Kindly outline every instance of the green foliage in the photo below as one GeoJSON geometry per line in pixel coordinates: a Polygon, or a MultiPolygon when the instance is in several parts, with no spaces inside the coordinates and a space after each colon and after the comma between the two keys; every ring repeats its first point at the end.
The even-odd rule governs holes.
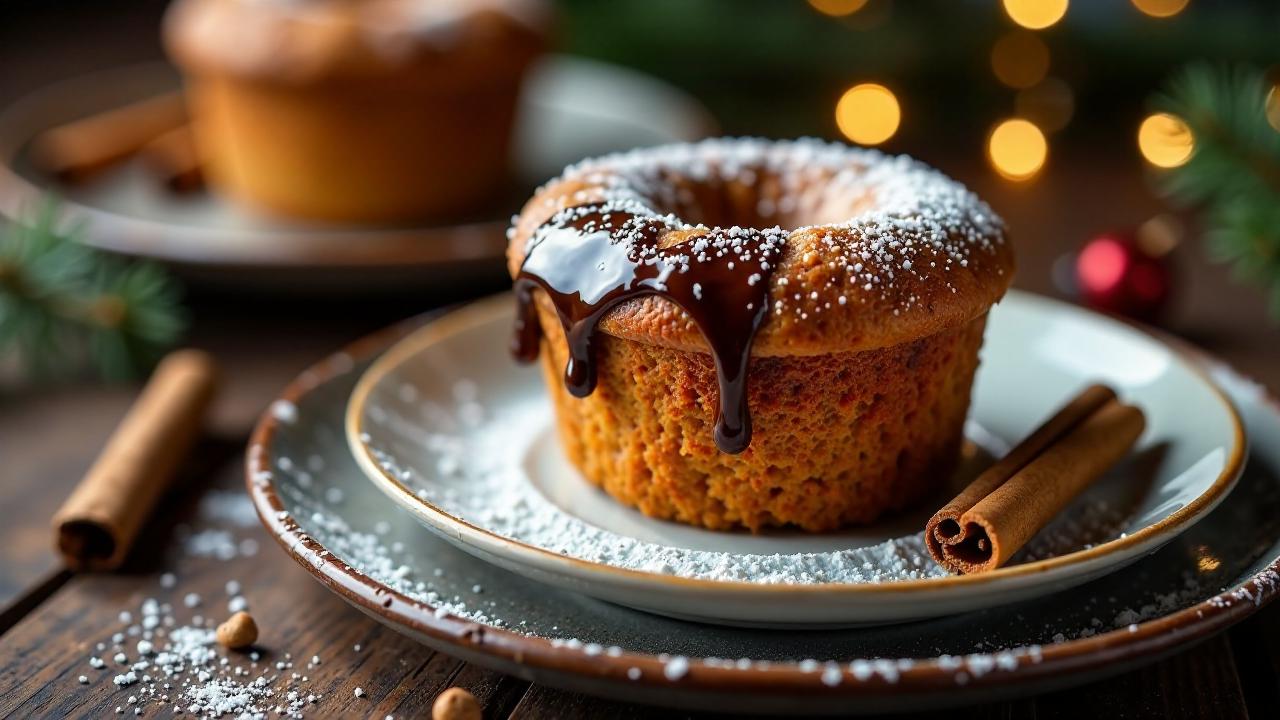
{"type": "Polygon", "coordinates": [[[31,377],[63,377],[91,367],[105,380],[129,379],[150,367],[180,336],[187,322],[179,303],[179,286],[165,271],[153,264],[126,261],[94,250],[76,240],[78,229],[62,227],[55,204],[47,202],[29,221],[0,227],[0,359],[16,365],[21,374],[31,377]]]}
{"type": "Polygon", "coordinates": [[[1188,163],[1163,173],[1162,186],[1173,199],[1202,208],[1210,250],[1215,259],[1231,263],[1238,276],[1266,288],[1273,317],[1280,318],[1280,131],[1270,125],[1266,111],[1267,96],[1273,86],[1263,71],[1245,66],[1228,67],[1197,65],[1187,68],[1170,82],[1166,92],[1155,99],[1156,108],[1178,115],[1188,124],[1195,138],[1195,151],[1188,163]]]}

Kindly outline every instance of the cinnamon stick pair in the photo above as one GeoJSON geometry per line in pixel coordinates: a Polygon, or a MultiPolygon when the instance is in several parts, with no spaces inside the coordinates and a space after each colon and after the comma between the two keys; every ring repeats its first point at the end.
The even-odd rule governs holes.
{"type": "Polygon", "coordinates": [[[1081,393],[979,477],[932,517],[925,528],[926,544],[935,561],[952,572],[963,574],[986,572],[1000,567],[1069,504],[1074,498],[1126,454],[1144,430],[1145,418],[1138,408],[1118,402],[1114,390],[1095,384],[1081,393]]]}
{"type": "Polygon", "coordinates": [[[178,93],[169,93],[102,112],[44,131],[32,141],[31,158],[38,167],[68,183],[85,182],[100,172],[137,155],[173,190],[183,193],[202,185],[200,167],[183,97],[178,93]]]}

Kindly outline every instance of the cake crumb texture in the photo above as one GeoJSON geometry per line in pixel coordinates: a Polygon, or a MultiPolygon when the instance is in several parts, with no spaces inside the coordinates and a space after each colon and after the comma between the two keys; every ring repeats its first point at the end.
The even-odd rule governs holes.
{"type": "Polygon", "coordinates": [[[947,480],[957,458],[986,315],[957,328],[887,348],[822,356],[758,357],[751,360],[748,396],[755,430],[751,446],[739,456],[722,453],[715,447],[712,430],[718,391],[711,356],[604,335],[599,348],[599,383],[593,395],[577,399],[564,390],[561,375],[567,357],[563,336],[554,317],[541,318],[549,336],[543,345],[542,366],[555,403],[558,431],[567,456],[591,483],[647,515],[715,529],[797,526],[807,531],[829,531],[846,525],[870,523],[885,513],[910,506],[940,487],[947,480]]]}

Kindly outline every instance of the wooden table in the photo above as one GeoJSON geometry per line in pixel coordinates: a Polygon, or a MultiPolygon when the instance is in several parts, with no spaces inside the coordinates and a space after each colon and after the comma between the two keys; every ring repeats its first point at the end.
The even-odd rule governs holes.
{"type": "MultiPolygon", "coordinates": [[[[324,663],[308,670],[310,691],[324,695],[307,716],[426,717],[436,693],[454,684],[470,689],[484,704],[487,717],[557,718],[668,717],[678,713],[571,694],[493,673],[429,650],[374,623],[313,581],[257,528],[239,529],[236,534],[258,540],[258,554],[229,560],[182,557],[168,551],[202,493],[241,487],[243,445],[252,422],[277,389],[308,364],[341,345],[402,317],[464,297],[426,292],[391,300],[307,302],[195,292],[190,301],[195,319],[189,343],[215,353],[229,378],[211,427],[124,572],[77,575],[62,570],[52,552],[48,518],[83,474],[138,388],[84,386],[0,391],[0,717],[110,716],[128,693],[107,682],[77,683],[94,644],[119,629],[118,613],[152,596],[177,603],[182,592],[222,598],[227,580],[240,581],[261,627],[269,661],[288,651],[295,659],[320,655],[324,663]],[[177,564],[178,587],[161,589],[159,576],[177,564]]],[[[1103,717],[1280,717],[1280,606],[1273,606],[1235,629],[1176,656],[1110,680],[1037,697],[955,711],[954,717],[1008,718],[1103,717]]],[[[1020,256],[1019,287],[1054,294],[1050,268],[1059,256],[1099,230],[1134,225],[1162,209],[1147,191],[1131,149],[1094,148],[1095,153],[1057,152],[1049,175],[1023,188],[995,181],[984,167],[925,156],[975,187],[1009,220],[1020,256]]],[[[151,22],[161,3],[134,1],[63,16],[41,3],[25,3],[36,15],[22,26],[0,21],[0,67],[18,71],[0,79],[0,102],[51,80],[95,67],[153,58],[156,52],[151,22]]],[[[1280,328],[1265,319],[1261,294],[1232,283],[1224,269],[1207,265],[1201,245],[1193,240],[1179,249],[1180,293],[1168,328],[1223,357],[1245,373],[1280,391],[1280,328]]],[[[503,288],[497,273],[493,283],[469,289],[471,297],[503,288]]]]}

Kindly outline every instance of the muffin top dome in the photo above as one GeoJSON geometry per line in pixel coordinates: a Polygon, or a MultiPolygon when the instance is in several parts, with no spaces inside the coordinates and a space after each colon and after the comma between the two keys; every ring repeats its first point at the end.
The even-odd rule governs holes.
{"type": "Polygon", "coordinates": [[[501,72],[522,69],[542,49],[550,22],[550,9],[545,0],[177,0],[170,8],[164,22],[165,42],[170,55],[184,68],[197,72],[217,72],[281,82],[309,82],[333,78],[364,78],[401,70],[425,81],[463,84],[501,72]]]}
{"type": "MultiPolygon", "coordinates": [[[[975,319],[1001,298],[1012,280],[1015,259],[1001,219],[965,187],[911,158],[813,140],[715,139],[609,155],[576,164],[537,191],[509,230],[508,269],[517,279],[527,263],[536,263],[543,279],[550,272],[616,275],[591,239],[607,232],[612,248],[624,247],[639,272],[625,281],[661,290],[691,281],[688,296],[700,300],[705,292],[719,293],[717,312],[728,322],[739,304],[767,303],[767,312],[759,317],[750,351],[752,356],[816,354],[873,349],[919,339],[975,319]],[[715,265],[714,288],[698,283],[715,265]]],[[[706,351],[709,339],[702,330],[717,318],[695,318],[667,295],[640,292],[611,305],[598,320],[599,330],[614,336],[683,350],[706,351]]]]}

